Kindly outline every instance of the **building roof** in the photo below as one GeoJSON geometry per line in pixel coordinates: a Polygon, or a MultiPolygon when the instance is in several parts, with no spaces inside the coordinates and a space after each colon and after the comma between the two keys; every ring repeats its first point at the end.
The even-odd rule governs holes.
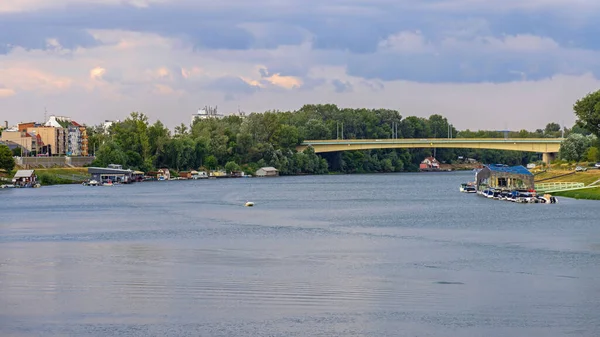
{"type": "Polygon", "coordinates": [[[31,177],[34,173],[34,170],[18,170],[13,178],[27,178],[31,177]]]}
{"type": "Polygon", "coordinates": [[[529,175],[533,175],[532,173],[523,166],[522,165],[514,166],[510,166],[499,164],[492,164],[490,165],[486,165],[490,170],[491,171],[496,172],[500,172],[514,174],[529,175]]]}
{"type": "Polygon", "coordinates": [[[88,173],[93,174],[102,174],[102,173],[106,174],[115,173],[115,174],[120,173],[124,174],[125,173],[132,173],[132,171],[131,170],[117,169],[110,168],[94,167],[88,167],[88,173]]]}
{"type": "Polygon", "coordinates": [[[269,171],[279,171],[276,168],[272,167],[263,167],[259,169],[262,169],[260,170],[269,171]]]}

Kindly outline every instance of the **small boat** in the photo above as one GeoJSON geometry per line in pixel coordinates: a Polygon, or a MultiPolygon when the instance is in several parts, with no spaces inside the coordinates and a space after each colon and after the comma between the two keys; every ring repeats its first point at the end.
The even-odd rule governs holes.
{"type": "Polygon", "coordinates": [[[102,186],[114,186],[114,185],[109,179],[108,181],[102,184],[102,186]]]}
{"type": "Polygon", "coordinates": [[[245,204],[246,207],[253,207],[254,205],[254,203],[250,201],[247,201],[245,204]]]}
{"type": "Polygon", "coordinates": [[[87,186],[99,186],[99,182],[95,180],[90,180],[87,182],[82,183],[82,185],[87,186]]]}
{"type": "Polygon", "coordinates": [[[476,193],[477,191],[473,183],[469,182],[470,183],[462,183],[459,190],[464,193],[476,193]]]}

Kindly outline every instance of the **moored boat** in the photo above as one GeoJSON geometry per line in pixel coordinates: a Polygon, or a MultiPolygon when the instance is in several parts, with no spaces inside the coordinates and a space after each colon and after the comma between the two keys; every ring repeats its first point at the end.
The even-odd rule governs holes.
{"type": "Polygon", "coordinates": [[[459,188],[460,192],[467,193],[476,193],[477,191],[474,185],[475,184],[468,182],[470,183],[462,183],[459,188]]]}

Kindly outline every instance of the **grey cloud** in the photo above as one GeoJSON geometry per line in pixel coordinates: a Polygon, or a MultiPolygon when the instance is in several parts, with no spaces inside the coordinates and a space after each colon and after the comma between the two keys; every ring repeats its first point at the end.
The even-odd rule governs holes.
{"type": "Polygon", "coordinates": [[[335,88],[335,92],[340,93],[352,92],[353,91],[353,87],[351,83],[347,82],[343,82],[338,79],[335,79],[331,81],[331,83],[334,87],[335,88]]]}
{"type": "Polygon", "coordinates": [[[368,87],[368,88],[375,92],[384,90],[385,88],[384,84],[379,81],[375,81],[363,80],[360,83],[364,86],[368,87]]]}
{"type": "Polygon", "coordinates": [[[269,75],[269,74],[268,70],[264,69],[265,68],[261,68],[260,67],[259,72],[262,78],[268,77],[269,75]]]}
{"type": "Polygon", "coordinates": [[[236,96],[230,93],[226,93],[223,98],[225,102],[230,102],[235,101],[237,100],[236,96]]]}
{"type": "MultiPolygon", "coordinates": [[[[259,0],[251,3],[239,2],[229,5],[224,3],[207,5],[189,1],[151,5],[148,9],[129,6],[101,5],[70,6],[65,10],[58,9],[16,14],[0,14],[0,27],[5,34],[0,36],[0,44],[25,45],[42,48],[45,39],[54,36],[64,41],[65,45],[84,46],[94,43],[85,29],[119,29],[157,33],[175,37],[186,37],[197,49],[216,48],[230,49],[275,48],[282,45],[299,44],[310,35],[315,48],[324,49],[346,50],[357,53],[367,53],[374,52],[379,41],[389,35],[398,31],[419,29],[432,36],[440,32],[441,23],[469,17],[467,12],[462,15],[435,10],[425,9],[421,6],[407,6],[405,2],[392,0],[374,1],[333,1],[324,6],[320,1],[287,1],[289,6],[279,6],[263,0],[259,0]]],[[[537,17],[533,14],[525,11],[514,14],[487,12],[491,22],[489,27],[500,33],[518,26],[531,32],[531,26],[524,25],[537,17]]],[[[536,31],[541,34],[547,31],[556,32],[557,14],[553,17],[536,21],[536,31]]],[[[592,26],[597,30],[600,25],[585,22],[577,30],[585,31],[592,26]]],[[[482,13],[478,10],[475,17],[482,17],[482,13]]]]}
{"type": "Polygon", "coordinates": [[[240,78],[227,76],[215,79],[203,85],[204,89],[209,90],[215,90],[225,92],[229,94],[239,93],[246,94],[251,94],[256,92],[260,90],[260,87],[249,84],[244,81],[240,78]]]}
{"type": "MultiPolygon", "coordinates": [[[[535,11],[518,9],[510,12],[496,10],[499,5],[481,5],[471,11],[464,7],[465,1],[454,0],[424,4],[414,4],[410,1],[382,0],[334,0],[326,3],[314,0],[289,0],[275,4],[268,0],[216,2],[210,3],[184,0],[179,2],[155,4],[143,9],[131,6],[103,5],[70,6],[65,9],[43,10],[21,13],[0,14],[0,53],[7,53],[11,46],[44,49],[48,38],[56,38],[66,48],[95,46],[99,43],[88,33],[88,29],[116,29],[154,33],[186,40],[195,50],[205,52],[217,49],[226,51],[220,55],[225,59],[248,60],[266,65],[269,74],[305,77],[312,66],[317,62],[347,66],[349,74],[370,79],[393,80],[398,79],[429,82],[511,81],[519,78],[511,71],[524,71],[532,79],[547,77],[559,72],[580,73],[591,68],[597,73],[600,68],[597,62],[580,53],[562,54],[530,54],[514,51],[494,55],[468,49],[447,51],[442,49],[439,54],[383,53],[376,49],[380,41],[399,31],[421,31],[424,37],[436,45],[450,36],[462,39],[472,39],[479,35],[498,36],[506,32],[549,36],[564,45],[600,51],[600,43],[596,37],[600,29],[600,23],[589,18],[572,22],[555,8],[543,10],[544,15],[538,16],[535,11]],[[299,44],[309,38],[312,43],[312,57],[298,56],[287,50],[282,54],[254,53],[257,48],[273,49],[277,47],[299,44]],[[464,12],[456,12],[452,8],[462,8],[464,12]]],[[[518,6],[517,1],[512,1],[511,6],[518,6]]]]}
{"type": "Polygon", "coordinates": [[[296,90],[303,91],[310,91],[326,83],[327,81],[326,79],[322,78],[317,78],[307,77],[303,79],[303,85],[299,88],[296,90]]]}
{"type": "Polygon", "coordinates": [[[488,51],[476,46],[471,46],[467,44],[463,50],[441,48],[434,52],[412,53],[393,53],[385,52],[368,55],[355,55],[349,59],[347,69],[349,75],[370,79],[377,79],[385,81],[404,80],[435,83],[440,82],[459,82],[463,83],[486,82],[507,82],[524,79],[537,80],[550,77],[558,73],[578,75],[591,71],[600,76],[600,62],[599,55],[593,52],[579,51],[548,51],[544,50],[519,52],[505,51],[488,51]]]}

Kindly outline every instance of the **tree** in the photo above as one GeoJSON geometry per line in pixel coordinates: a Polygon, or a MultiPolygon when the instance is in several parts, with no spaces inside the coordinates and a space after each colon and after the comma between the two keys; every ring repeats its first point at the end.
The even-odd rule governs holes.
{"type": "Polygon", "coordinates": [[[563,141],[562,141],[559,154],[562,159],[570,161],[579,161],[584,158],[586,153],[595,139],[593,135],[588,136],[584,136],[580,134],[571,134],[563,141]]]}
{"type": "Polygon", "coordinates": [[[556,123],[552,122],[550,123],[548,123],[545,128],[544,131],[545,134],[552,134],[560,131],[561,129],[560,125],[556,123]]]}
{"type": "Polygon", "coordinates": [[[15,166],[15,162],[11,151],[8,146],[4,145],[0,145],[0,169],[4,169],[7,173],[9,173],[13,170],[15,166]]]}
{"type": "Polygon", "coordinates": [[[599,150],[597,147],[590,147],[587,151],[586,153],[586,157],[587,161],[592,162],[600,161],[600,157],[599,150]]]}
{"type": "Polygon", "coordinates": [[[218,161],[216,157],[214,155],[210,155],[206,157],[204,161],[205,166],[206,166],[210,169],[216,169],[218,165],[218,161]]]}
{"type": "Polygon", "coordinates": [[[96,166],[105,167],[110,164],[115,164],[127,166],[128,161],[130,160],[128,156],[116,142],[112,141],[107,141],[98,150],[94,164],[96,166]]]}
{"type": "Polygon", "coordinates": [[[275,138],[278,142],[280,147],[284,149],[291,148],[299,144],[299,136],[298,129],[294,126],[286,125],[282,125],[276,133],[275,138]]]}
{"type": "Polygon", "coordinates": [[[576,102],[573,108],[576,115],[578,119],[577,122],[578,125],[588,130],[598,137],[600,137],[600,90],[592,93],[590,93],[576,102]]]}
{"type": "Polygon", "coordinates": [[[230,161],[225,164],[225,171],[228,173],[236,172],[240,170],[240,168],[238,164],[232,161],[230,161]]]}

